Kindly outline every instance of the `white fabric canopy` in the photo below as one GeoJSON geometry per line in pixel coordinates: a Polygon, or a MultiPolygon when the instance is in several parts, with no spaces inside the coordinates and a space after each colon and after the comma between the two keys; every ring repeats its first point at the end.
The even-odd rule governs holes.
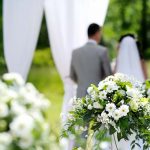
{"type": "Polygon", "coordinates": [[[8,68],[9,72],[17,72],[19,73],[26,79],[32,60],[38,37],[40,29],[42,17],[43,15],[43,7],[44,5],[43,0],[4,0],[4,9],[3,13],[4,23],[4,50],[6,61],[8,68]]]}

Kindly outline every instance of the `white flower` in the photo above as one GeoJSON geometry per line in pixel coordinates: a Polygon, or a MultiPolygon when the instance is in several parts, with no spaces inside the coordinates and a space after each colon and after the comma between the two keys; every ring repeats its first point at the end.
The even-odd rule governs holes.
{"type": "Polygon", "coordinates": [[[105,91],[101,91],[99,94],[99,98],[102,99],[107,99],[107,92],[105,91]]]}
{"type": "Polygon", "coordinates": [[[122,105],[119,109],[121,116],[126,116],[128,114],[129,110],[129,106],[125,105],[122,105]]]}
{"type": "Polygon", "coordinates": [[[103,118],[99,115],[98,114],[97,121],[100,122],[101,122],[101,118],[103,118]]]}
{"type": "Polygon", "coordinates": [[[113,117],[117,122],[121,116],[120,113],[120,112],[117,108],[113,113],[113,117]]]}
{"type": "Polygon", "coordinates": [[[103,119],[107,119],[108,117],[108,116],[104,110],[101,114],[101,116],[103,119]]]}
{"type": "Polygon", "coordinates": [[[78,148],[76,149],[78,150],[84,150],[84,149],[80,147],[78,148]]]}
{"type": "Polygon", "coordinates": [[[118,92],[123,96],[125,96],[126,92],[123,90],[119,90],[118,92]]]}
{"type": "Polygon", "coordinates": [[[116,90],[118,90],[118,88],[119,88],[115,82],[111,81],[110,81],[106,84],[108,85],[107,88],[107,92],[110,93],[116,90]]]}
{"type": "Polygon", "coordinates": [[[7,145],[11,144],[12,140],[12,138],[11,134],[10,134],[6,132],[2,132],[1,134],[0,132],[0,146],[2,144],[6,146],[7,145]]]}
{"type": "Polygon", "coordinates": [[[147,92],[148,98],[150,98],[150,90],[149,88],[147,92]]]}
{"type": "Polygon", "coordinates": [[[20,75],[16,73],[7,73],[3,75],[3,80],[5,81],[12,82],[20,86],[24,85],[25,83],[25,82],[21,76],[22,75],[20,75]]]}
{"type": "Polygon", "coordinates": [[[87,90],[87,92],[90,96],[93,92],[93,87],[89,87],[87,90]]]}
{"type": "Polygon", "coordinates": [[[97,120],[99,122],[101,122],[106,125],[109,123],[109,118],[105,111],[104,110],[101,114],[101,115],[102,116],[98,115],[97,120]]]}
{"type": "Polygon", "coordinates": [[[129,103],[130,107],[133,112],[136,112],[138,110],[139,106],[136,99],[132,99],[129,103]]]}
{"type": "Polygon", "coordinates": [[[8,147],[6,145],[0,144],[0,150],[8,150],[8,147]]]}
{"type": "Polygon", "coordinates": [[[98,89],[101,90],[103,89],[105,85],[104,81],[101,81],[98,85],[98,89]]]}
{"type": "Polygon", "coordinates": [[[88,107],[89,110],[93,110],[91,109],[93,108],[91,104],[89,104],[88,107]]]}
{"type": "Polygon", "coordinates": [[[94,108],[97,109],[102,109],[104,107],[102,106],[97,102],[94,102],[93,105],[94,108]]]}
{"type": "Polygon", "coordinates": [[[140,93],[138,89],[134,88],[131,88],[127,86],[127,89],[126,93],[129,97],[136,98],[142,98],[142,94],[140,93]]]}
{"type": "Polygon", "coordinates": [[[101,142],[99,145],[100,149],[105,150],[105,149],[109,149],[110,143],[108,142],[101,142]]]}
{"type": "Polygon", "coordinates": [[[44,122],[44,119],[40,111],[37,110],[33,111],[31,110],[30,114],[33,118],[34,119],[39,122],[44,122]]]}
{"type": "Polygon", "coordinates": [[[13,101],[11,107],[11,112],[16,115],[24,114],[26,112],[26,108],[22,105],[15,101],[13,101]]]}
{"type": "Polygon", "coordinates": [[[34,127],[34,121],[32,117],[26,114],[22,114],[18,116],[17,116],[10,125],[10,129],[13,135],[19,137],[23,137],[29,135],[32,131],[34,127]]]}
{"type": "Polygon", "coordinates": [[[114,76],[116,80],[121,80],[119,81],[124,82],[129,81],[129,77],[127,75],[120,73],[116,73],[114,76]]]}
{"type": "Polygon", "coordinates": [[[25,136],[22,138],[20,140],[18,145],[23,149],[28,149],[32,146],[33,142],[33,140],[32,135],[28,135],[28,136],[25,137],[25,136]]]}
{"type": "Polygon", "coordinates": [[[110,103],[106,105],[106,111],[110,113],[111,113],[116,109],[116,105],[114,103],[110,103]]]}
{"type": "Polygon", "coordinates": [[[150,104],[149,103],[145,106],[144,113],[146,116],[150,116],[150,104]]]}
{"type": "Polygon", "coordinates": [[[9,113],[9,109],[7,105],[4,103],[0,103],[0,119],[2,117],[6,117],[9,113]]]}

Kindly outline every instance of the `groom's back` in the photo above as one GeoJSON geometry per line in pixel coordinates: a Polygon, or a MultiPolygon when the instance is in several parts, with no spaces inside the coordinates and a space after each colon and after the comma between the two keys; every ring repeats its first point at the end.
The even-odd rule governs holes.
{"type": "Polygon", "coordinates": [[[80,97],[85,96],[87,87],[92,83],[97,85],[102,78],[107,75],[104,72],[104,66],[108,68],[105,69],[109,69],[109,71],[108,76],[110,73],[110,65],[106,57],[106,48],[101,46],[99,46],[93,43],[87,43],[86,45],[74,51],[72,57],[72,67],[71,65],[72,70],[71,77],[77,81],[78,85],[78,89],[77,96],[80,97]],[[106,58],[106,65],[103,64],[105,60],[106,58]]]}

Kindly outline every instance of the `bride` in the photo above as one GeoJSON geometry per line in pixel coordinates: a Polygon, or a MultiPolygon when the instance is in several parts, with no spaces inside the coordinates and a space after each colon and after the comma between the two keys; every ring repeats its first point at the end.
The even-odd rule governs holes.
{"type": "MultiPolygon", "coordinates": [[[[144,63],[142,59],[140,56],[138,48],[136,41],[134,37],[134,35],[130,34],[126,35],[124,35],[120,40],[120,42],[118,52],[117,60],[115,70],[115,72],[123,73],[128,75],[131,76],[135,77],[137,79],[142,82],[146,79],[146,71],[144,63]]],[[[119,142],[118,142],[116,137],[115,140],[113,136],[112,140],[112,150],[129,150],[131,149],[131,145],[130,145],[133,140],[134,140],[135,136],[134,133],[130,138],[129,136],[129,141],[122,140],[119,142]],[[117,148],[116,146],[117,144],[117,148]]],[[[135,150],[139,150],[143,149],[137,146],[133,149],[135,150]]],[[[142,143],[140,140],[139,143],[142,147],[142,143]]]]}
{"type": "Polygon", "coordinates": [[[134,35],[130,34],[129,34],[122,36],[120,40],[117,59],[115,70],[115,72],[123,73],[129,75],[129,76],[133,76],[140,81],[143,82],[147,77],[146,69],[144,61],[140,55],[137,43],[135,38],[134,35]]]}

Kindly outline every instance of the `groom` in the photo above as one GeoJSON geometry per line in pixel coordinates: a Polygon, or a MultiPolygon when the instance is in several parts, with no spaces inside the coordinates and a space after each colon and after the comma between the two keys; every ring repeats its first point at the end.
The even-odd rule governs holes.
{"type": "Polygon", "coordinates": [[[107,53],[107,49],[103,46],[97,44],[101,41],[101,27],[98,25],[94,23],[88,27],[88,37],[89,39],[87,43],[83,46],[73,51],[71,65],[70,78],[78,84],[77,95],[78,98],[84,97],[87,93],[87,88],[91,85],[89,84],[94,84],[96,85],[104,78],[112,74],[110,66],[110,64],[107,53]]]}

